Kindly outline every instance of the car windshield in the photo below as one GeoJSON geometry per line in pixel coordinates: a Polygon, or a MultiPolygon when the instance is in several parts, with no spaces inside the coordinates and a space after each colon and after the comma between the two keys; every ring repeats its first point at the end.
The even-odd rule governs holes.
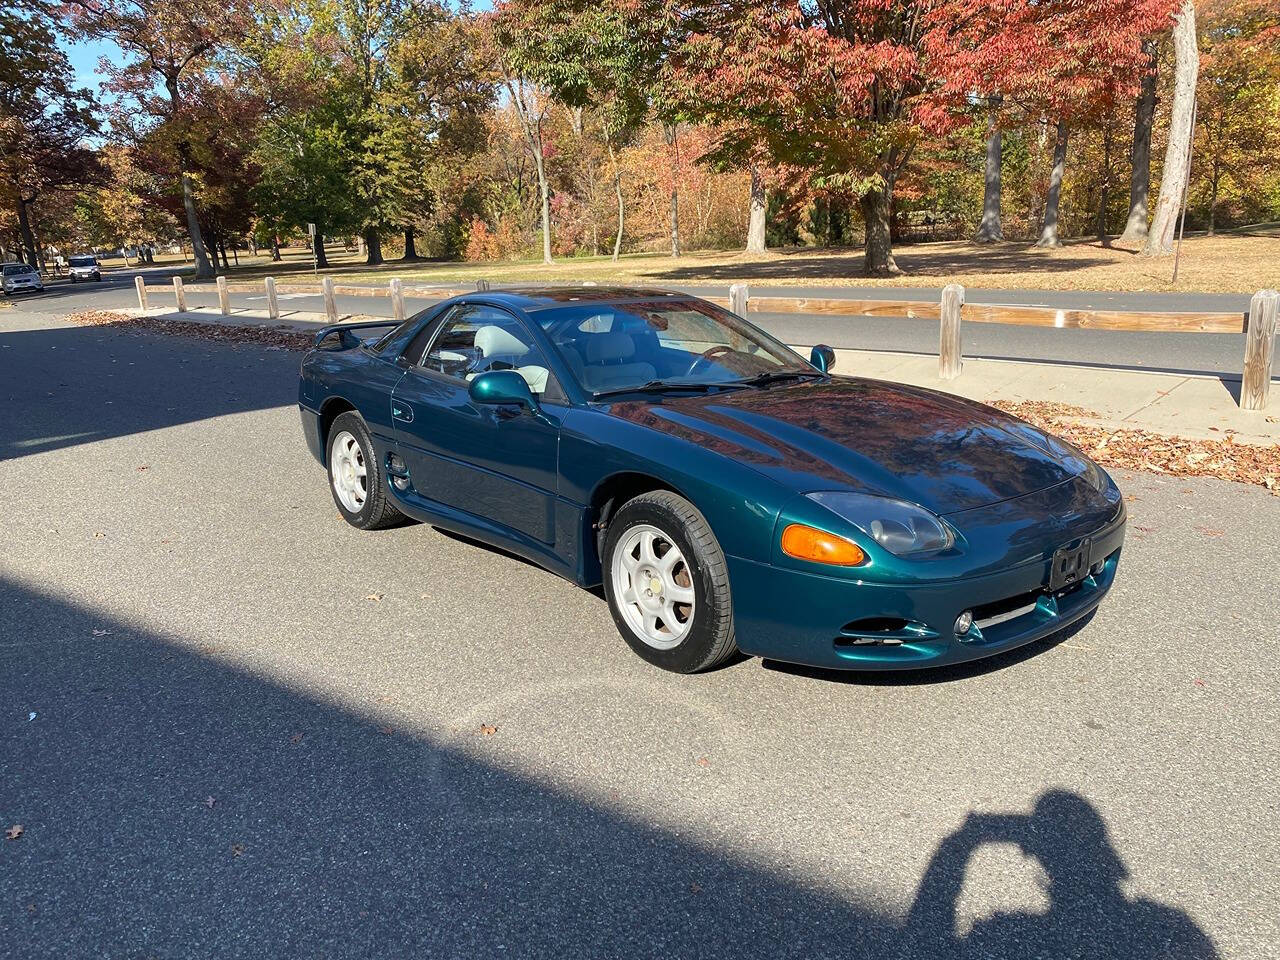
{"type": "Polygon", "coordinates": [[[10,276],[23,275],[34,271],[30,266],[23,264],[6,264],[3,268],[3,276],[10,276]]]}
{"type": "Polygon", "coordinates": [[[96,259],[91,256],[85,256],[81,257],[71,257],[69,262],[72,267],[90,267],[96,265],[96,259]]]}
{"type": "Polygon", "coordinates": [[[624,392],[630,388],[651,390],[708,387],[765,379],[774,374],[817,375],[815,369],[786,346],[729,312],[702,301],[665,299],[622,304],[585,303],[537,310],[533,316],[556,345],[582,387],[595,394],[624,392]]]}

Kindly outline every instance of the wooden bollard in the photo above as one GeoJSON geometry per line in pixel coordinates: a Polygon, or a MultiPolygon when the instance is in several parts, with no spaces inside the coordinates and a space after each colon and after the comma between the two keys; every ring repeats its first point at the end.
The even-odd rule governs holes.
{"type": "Polygon", "coordinates": [[[231,313],[227,280],[225,276],[218,276],[216,280],[220,312],[225,316],[229,316],[231,313]]]}
{"type": "Polygon", "coordinates": [[[950,284],[943,288],[941,299],[940,343],[939,352],[939,378],[945,380],[953,379],[959,376],[962,370],[961,326],[961,315],[965,300],[965,291],[963,286],[958,284],[950,284]]]}
{"type": "Polygon", "coordinates": [[[481,279],[476,282],[477,292],[485,292],[490,290],[490,282],[486,279],[481,279]]]}
{"type": "Polygon", "coordinates": [[[749,289],[747,284],[732,284],[729,289],[729,294],[730,308],[731,312],[745,319],[747,314],[749,294],[749,289]]]}
{"type": "Polygon", "coordinates": [[[405,308],[401,279],[394,278],[389,281],[389,289],[390,297],[392,301],[394,321],[398,324],[403,323],[405,316],[405,308]]]}
{"type": "Polygon", "coordinates": [[[140,309],[144,310],[148,309],[147,296],[144,279],[139,275],[135,277],[135,286],[137,293],[140,309]]]}
{"type": "Polygon", "coordinates": [[[276,288],[276,282],[274,277],[267,277],[264,281],[269,318],[273,321],[279,321],[279,309],[276,288]]]}
{"type": "Polygon", "coordinates": [[[1251,299],[1249,311],[1240,399],[1240,408],[1246,410],[1262,410],[1266,408],[1270,386],[1274,344],[1280,310],[1280,294],[1275,290],[1260,290],[1251,299]]]}
{"type": "Polygon", "coordinates": [[[179,276],[173,276],[172,281],[174,290],[176,309],[180,312],[185,312],[187,309],[183,279],[179,276]]]}
{"type": "Polygon", "coordinates": [[[336,323],[338,318],[333,279],[327,275],[322,281],[322,290],[324,298],[325,312],[329,323],[336,323]]]}

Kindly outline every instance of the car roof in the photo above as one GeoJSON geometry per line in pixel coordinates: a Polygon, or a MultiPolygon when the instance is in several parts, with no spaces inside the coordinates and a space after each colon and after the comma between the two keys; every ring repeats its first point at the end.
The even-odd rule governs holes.
{"type": "Polygon", "coordinates": [[[560,286],[556,287],[516,287],[491,290],[468,295],[468,298],[486,298],[506,303],[527,311],[539,310],[569,303],[584,303],[601,304],[649,301],[668,298],[693,299],[693,295],[660,289],[618,286],[560,286]]]}

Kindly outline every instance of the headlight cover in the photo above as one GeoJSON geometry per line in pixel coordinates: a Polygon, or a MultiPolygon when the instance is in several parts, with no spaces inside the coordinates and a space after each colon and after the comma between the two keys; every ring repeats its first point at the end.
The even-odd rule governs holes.
{"type": "Polygon", "coordinates": [[[933,553],[950,548],[954,542],[954,534],[937,516],[915,504],[895,499],[841,491],[820,491],[807,494],[809,498],[849,521],[891,553],[903,557],[926,553],[933,553]]]}

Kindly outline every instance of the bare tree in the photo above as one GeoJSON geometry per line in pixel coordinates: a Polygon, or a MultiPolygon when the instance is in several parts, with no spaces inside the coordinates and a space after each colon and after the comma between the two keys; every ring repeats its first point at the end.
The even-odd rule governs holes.
{"type": "Polygon", "coordinates": [[[1175,81],[1168,142],[1155,211],[1150,230],[1142,250],[1143,256],[1160,256],[1172,253],[1179,210],[1183,202],[1190,172],[1190,149],[1193,133],[1195,98],[1199,69],[1194,0],[1184,0],[1175,22],[1173,32],[1175,59],[1175,81]]]}
{"type": "Polygon", "coordinates": [[[541,204],[543,263],[552,264],[551,244],[549,184],[546,172],[543,146],[543,128],[547,115],[549,98],[539,95],[526,80],[514,76],[504,62],[501,66],[505,84],[510,95],[527,149],[534,163],[538,180],[541,204]]]}
{"type": "Polygon", "coordinates": [[[1129,211],[1125,228],[1119,239],[1121,243],[1136,243],[1145,239],[1148,231],[1148,197],[1150,185],[1150,155],[1151,137],[1156,101],[1157,67],[1156,51],[1158,46],[1153,38],[1143,42],[1143,49],[1148,53],[1150,68],[1143,76],[1140,92],[1136,102],[1134,131],[1131,149],[1131,170],[1129,211]]]}
{"type": "Polygon", "coordinates": [[[1060,247],[1058,232],[1059,209],[1062,183],[1065,170],[1069,129],[1066,119],[1059,119],[1057,126],[1052,166],[1040,238],[1036,245],[1040,247],[1060,247]]]}
{"type": "Polygon", "coordinates": [[[978,243],[997,242],[1003,240],[1001,217],[1002,138],[999,123],[999,109],[1002,98],[998,95],[992,95],[988,101],[988,134],[985,159],[983,216],[974,240],[978,243]]]}
{"type": "Polygon", "coordinates": [[[763,253],[767,251],[766,238],[766,223],[767,195],[762,172],[758,164],[752,163],[750,168],[751,176],[749,203],[749,220],[746,249],[750,253],[763,253]]]}

